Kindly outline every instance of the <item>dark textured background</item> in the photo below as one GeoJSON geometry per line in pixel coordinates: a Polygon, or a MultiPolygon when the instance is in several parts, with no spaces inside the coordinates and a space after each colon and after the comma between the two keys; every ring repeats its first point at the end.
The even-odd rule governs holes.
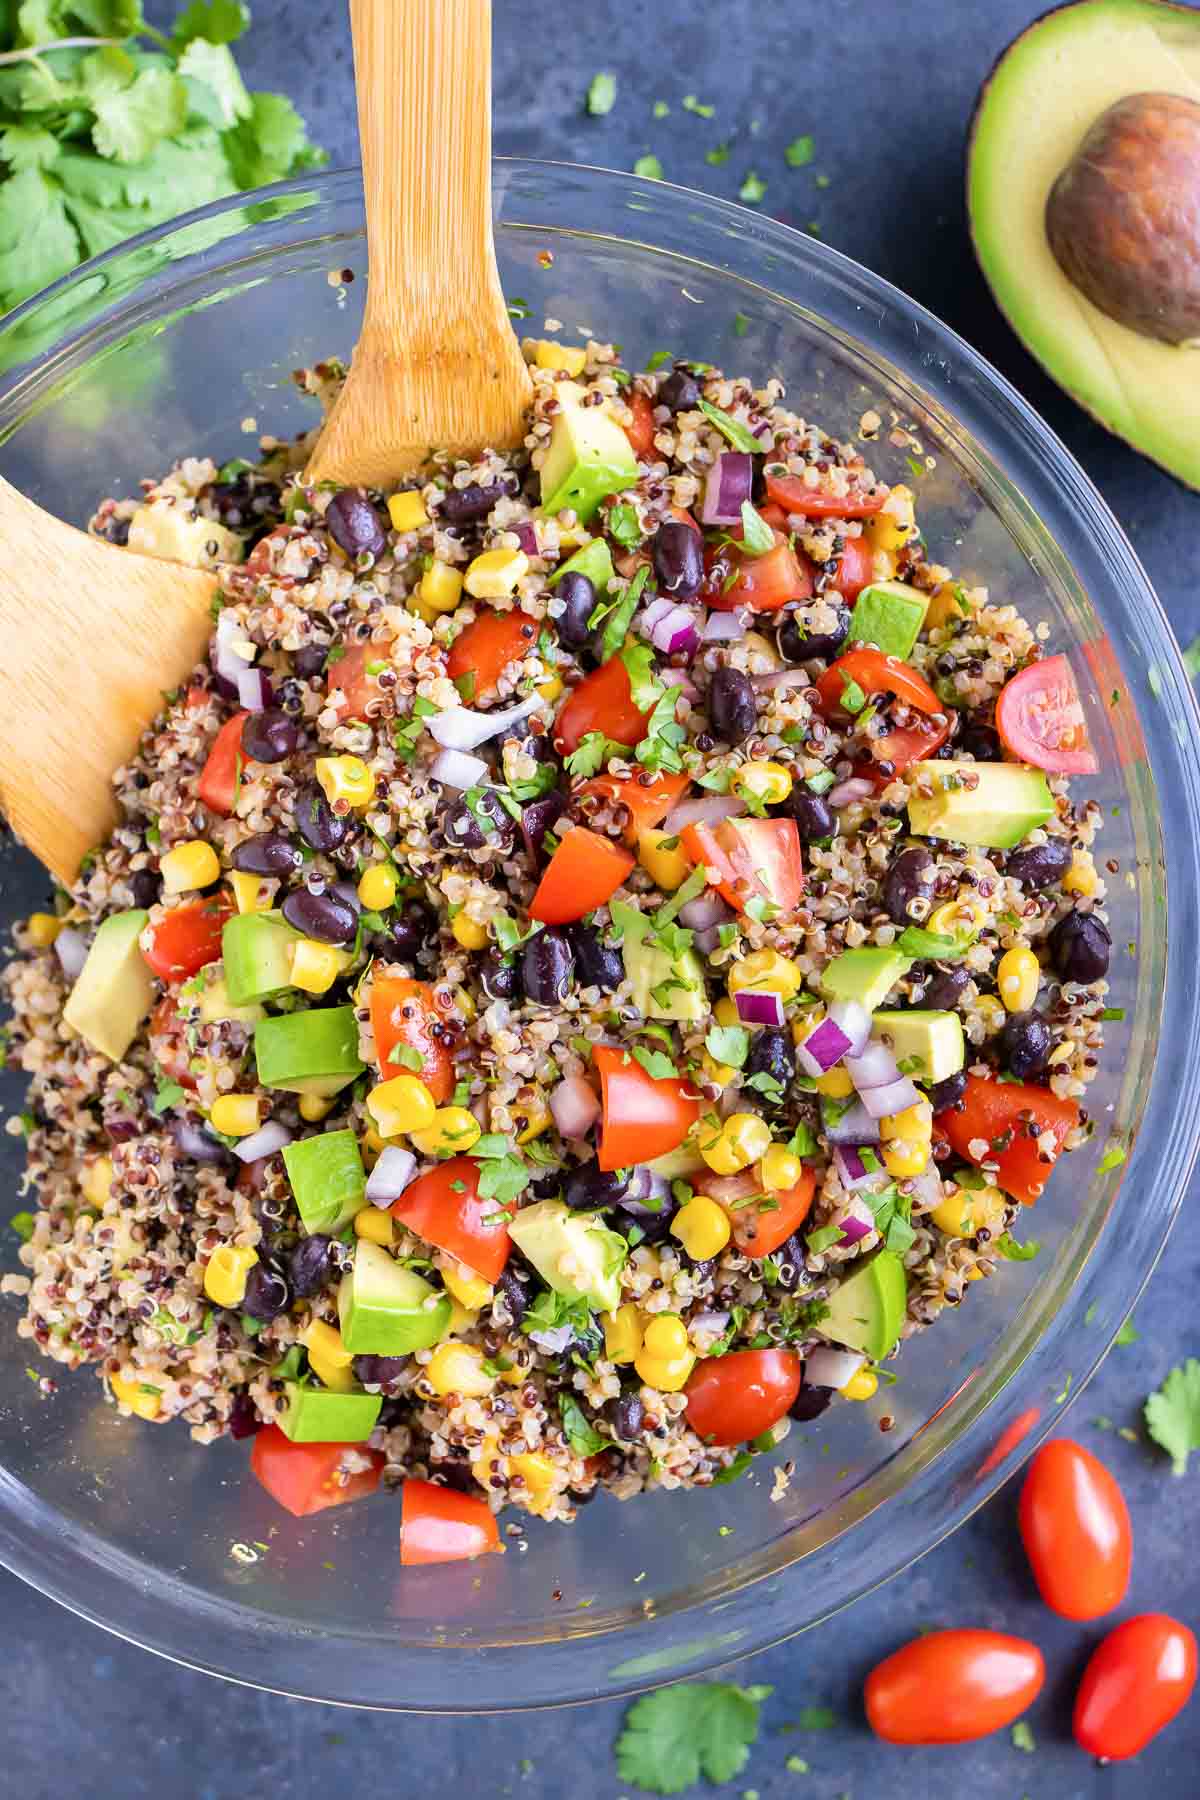
{"type": "MultiPolygon", "coordinates": [[[[496,0],[496,136],[498,150],[628,168],[640,153],[657,153],[667,178],[733,198],[751,168],[768,182],[763,208],[822,237],[915,295],[989,356],[1061,433],[1103,491],[1137,547],[1185,643],[1200,626],[1195,542],[1200,502],[1085,419],[1025,356],[990,302],[970,254],[962,203],[964,138],[975,93],[998,52],[1041,10],[1028,0],[793,0],[789,7],[739,0],[704,9],[693,0],[660,0],[655,9],[567,5],[560,0],[496,0]],[[601,120],[584,114],[585,87],[599,68],[618,74],[618,104],[601,120]],[[783,147],[801,132],[816,138],[811,168],[789,169],[783,147]],[[686,93],[717,109],[708,121],[680,108],[686,93]],[[721,167],[706,164],[705,152],[728,140],[731,154],[721,167]],[[667,119],[651,118],[658,98],[672,106],[667,119]]],[[[1013,1483],[985,1511],[913,1569],[820,1630],[729,1671],[733,1679],[774,1683],[761,1738],[745,1775],[723,1792],[769,1800],[878,1800],[882,1791],[937,1800],[1187,1800],[1200,1793],[1200,1703],[1134,1764],[1100,1770],[1072,1746],[1068,1729],[1072,1689],[1096,1631],[1054,1619],[1037,1601],[1016,1537],[1013,1483]],[[900,1753],[875,1744],[863,1723],[858,1695],[865,1670],[921,1627],[976,1623],[1033,1636],[1048,1656],[1048,1686],[1029,1716],[1038,1742],[1032,1756],[1013,1747],[1008,1735],[965,1749],[900,1753]],[[801,1706],[822,1703],[837,1711],[836,1730],[784,1733],[801,1706]],[[798,1755],[809,1772],[786,1769],[798,1755]]],[[[316,1795],[516,1796],[516,1800],[613,1800],[622,1792],[610,1751],[621,1709],[615,1705],[493,1720],[409,1719],[317,1707],[229,1686],[170,1666],[82,1624],[9,1577],[0,1576],[6,1654],[0,1660],[1,1792],[37,1800],[69,1794],[137,1800],[303,1800],[316,1795]]],[[[1200,1468],[1178,1483],[1154,1447],[1094,1426],[1097,1415],[1137,1430],[1141,1399],[1179,1359],[1200,1349],[1195,1300],[1200,1254],[1185,1224],[1136,1312],[1141,1342],[1115,1351],[1070,1413],[1069,1428],[1119,1474],[1134,1513],[1137,1548],[1129,1611],[1165,1607],[1197,1626],[1200,1590],[1195,1544],[1200,1468]]],[[[256,22],[239,55],[250,85],[288,90],[337,164],[357,157],[345,0],[254,0],[256,22]]]]}

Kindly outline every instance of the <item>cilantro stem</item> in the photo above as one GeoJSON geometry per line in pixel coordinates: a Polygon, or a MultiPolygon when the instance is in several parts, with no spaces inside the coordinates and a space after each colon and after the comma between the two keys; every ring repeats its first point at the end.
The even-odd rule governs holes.
{"type": "MultiPolygon", "coordinates": [[[[111,37],[87,36],[76,36],[61,39],[35,46],[28,46],[0,53],[0,65],[7,65],[29,60],[34,61],[49,53],[65,49],[103,47],[120,47],[125,40],[111,37]]],[[[147,35],[151,35],[166,43],[159,33],[147,31],[147,35]]]]}

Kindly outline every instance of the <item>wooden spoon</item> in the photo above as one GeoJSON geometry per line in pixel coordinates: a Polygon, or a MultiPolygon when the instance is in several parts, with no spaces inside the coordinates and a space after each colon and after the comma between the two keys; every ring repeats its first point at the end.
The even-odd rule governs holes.
{"type": "Polygon", "coordinates": [[[426,458],[433,446],[467,453],[519,444],[532,386],[507,314],[495,258],[491,206],[491,0],[350,0],[366,203],[369,279],[363,328],[349,375],[310,459],[307,478],[382,487],[426,458]]]}
{"type": "Polygon", "coordinates": [[[105,839],[117,821],[112,775],[135,752],[144,726],[162,707],[164,694],[181,683],[204,654],[212,628],[211,605],[218,581],[216,573],[145,557],[89,537],[44,512],[0,478],[0,545],[4,546],[5,566],[0,594],[0,807],[15,833],[65,885],[75,881],[83,854],[105,839]]]}

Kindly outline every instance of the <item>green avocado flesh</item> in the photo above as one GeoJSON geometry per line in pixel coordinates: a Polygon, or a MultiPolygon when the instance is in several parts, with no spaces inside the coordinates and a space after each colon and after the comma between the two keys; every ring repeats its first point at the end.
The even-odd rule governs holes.
{"type": "Polygon", "coordinates": [[[239,1006],[271,997],[291,987],[290,948],[301,936],[289,926],[278,912],[237,914],[226,921],[222,934],[222,952],[225,985],[231,1002],[239,1006]]]}
{"type": "Polygon", "coordinates": [[[1143,335],[1100,312],[1063,273],[1049,246],[1044,223],[1048,194],[1094,121],[1117,101],[1136,93],[1173,94],[1200,103],[1200,11],[1150,0],[1085,0],[1045,15],[1016,40],[995,66],[977,104],[969,151],[968,206],[976,254],[995,298],[1022,342],[1060,384],[1101,423],[1192,487],[1200,487],[1200,352],[1143,335]]]}
{"type": "Polygon", "coordinates": [[[958,1072],[964,1066],[965,1046],[961,1020],[956,1012],[913,1009],[890,1011],[879,1010],[873,1016],[872,1035],[889,1046],[902,1072],[923,1083],[936,1084],[958,1072]]]}
{"type": "Polygon", "coordinates": [[[861,1351],[874,1360],[887,1356],[898,1337],[905,1315],[907,1291],[903,1261],[893,1251],[881,1249],[864,1262],[833,1292],[828,1301],[829,1313],[819,1326],[821,1332],[835,1342],[848,1348],[861,1351]]]}
{"type": "Polygon", "coordinates": [[[259,1020],[255,1030],[254,1043],[258,1080],[263,1087],[329,1098],[355,1079],[364,1067],[358,1055],[358,1031],[352,1005],[318,1008],[259,1020]]]}
{"type": "Polygon", "coordinates": [[[549,447],[541,471],[541,494],[543,510],[550,516],[570,507],[584,524],[594,515],[604,497],[637,484],[638,464],[625,432],[602,407],[585,408],[576,403],[583,391],[568,383],[561,383],[558,390],[561,406],[554,419],[549,447]]]}
{"type": "Polygon", "coordinates": [[[87,958],[64,1006],[63,1019],[96,1050],[117,1062],[124,1056],[153,1002],[154,991],[151,973],[141,954],[138,939],[149,918],[146,910],[136,909],[109,916],[99,928],[88,951],[87,958]]]}
{"type": "Polygon", "coordinates": [[[821,973],[820,982],[825,995],[831,1000],[854,1001],[872,1013],[881,1005],[893,986],[909,969],[912,959],[895,949],[865,946],[844,951],[832,959],[821,973]]]}
{"type": "Polygon", "coordinates": [[[449,1294],[437,1292],[429,1282],[394,1260],[382,1247],[364,1239],[356,1243],[354,1267],[340,1281],[338,1300],[340,1334],[345,1348],[356,1354],[404,1355],[432,1346],[444,1335],[453,1310],[449,1294]]]}
{"type": "Polygon", "coordinates": [[[910,828],[914,834],[992,848],[1011,849],[1055,814],[1054,800],[1043,772],[1021,764],[962,762],[948,760],[914,764],[908,774],[923,785],[932,783],[930,795],[911,792],[908,805],[910,828]]]}
{"type": "Polygon", "coordinates": [[[930,596],[901,581],[887,581],[871,584],[862,589],[856,600],[847,637],[849,642],[874,645],[884,654],[906,660],[911,656],[929,605],[930,596]]]}
{"type": "Polygon", "coordinates": [[[286,1146],[283,1151],[285,1167],[304,1229],[309,1234],[336,1233],[345,1227],[365,1204],[365,1174],[357,1140],[352,1130],[345,1129],[320,1133],[286,1146]]]}
{"type": "Polygon", "coordinates": [[[595,1215],[572,1211],[560,1200],[544,1200],[522,1208],[509,1226],[513,1242],[553,1290],[571,1299],[582,1299],[600,1312],[614,1312],[620,1304],[620,1274],[627,1252],[623,1238],[606,1228],[595,1215]]]}
{"type": "Polygon", "coordinates": [[[275,1420],[290,1441],[301,1443],[353,1443],[368,1440],[381,1410],[383,1395],[363,1392],[338,1392],[285,1381],[286,1411],[275,1420]]]}

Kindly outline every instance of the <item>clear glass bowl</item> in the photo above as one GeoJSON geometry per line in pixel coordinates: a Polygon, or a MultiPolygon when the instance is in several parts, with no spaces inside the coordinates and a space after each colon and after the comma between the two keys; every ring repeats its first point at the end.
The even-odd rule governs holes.
{"type": "MultiPolygon", "coordinates": [[[[64,1376],[53,1400],[40,1396],[8,1301],[0,1329],[0,1560],[77,1612],[156,1651],[247,1682],[323,1699],[395,1709],[500,1709],[611,1695],[700,1670],[813,1625],[921,1555],[979,1505],[1053,1424],[1127,1315],[1163,1246],[1195,1155],[1200,1112],[1196,1057],[1200,717],[1163,613],[1125,538],[1080,468],[1007,383],[944,326],[875,276],[771,220],[666,184],[567,166],[505,161],[494,172],[499,254],[507,294],[528,304],[529,328],[620,340],[633,369],[659,348],[787,381],[792,405],[845,436],[869,404],[911,427],[937,465],[914,482],[931,551],[1049,628],[1076,668],[1102,770],[1087,789],[1103,802],[1114,936],[1113,1004],[1120,1008],[1089,1103],[1099,1125],[1093,1146],[1066,1159],[1029,1225],[1045,1246],[1035,1262],[1010,1265],[902,1353],[898,1381],[869,1406],[842,1405],[786,1441],[796,1474],[776,1501],[766,1458],[735,1486],[588,1507],[574,1528],[532,1526],[522,1549],[480,1564],[400,1572],[394,1497],[294,1522],[248,1477],[246,1444],[193,1447],[182,1432],[119,1419],[88,1375],[64,1376]],[[1111,1141],[1131,1147],[1123,1166],[1099,1169],[1111,1141]],[[1164,834],[1156,790],[1170,797],[1170,831],[1164,834]]],[[[362,312],[364,257],[361,181],[339,172],[220,204],[96,261],[11,316],[0,330],[0,472],[50,510],[80,523],[96,501],[193,450],[239,455],[251,426],[283,435],[309,427],[313,413],[288,382],[291,368],[353,348],[362,312]]],[[[45,879],[23,852],[6,850],[1,866],[3,919],[10,922],[44,897],[45,879]]],[[[911,479],[908,455],[883,436],[870,461],[887,479],[911,479]]],[[[21,1147],[7,1139],[5,1175],[16,1210],[21,1147]]],[[[4,1098],[17,1111],[21,1087],[10,1076],[4,1098]]]]}

